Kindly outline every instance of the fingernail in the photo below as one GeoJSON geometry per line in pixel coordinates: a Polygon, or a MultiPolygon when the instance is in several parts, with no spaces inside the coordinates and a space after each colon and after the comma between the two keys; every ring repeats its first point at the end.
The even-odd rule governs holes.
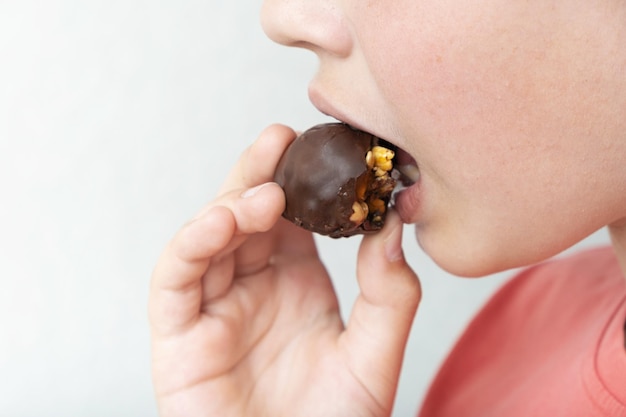
{"type": "Polygon", "coordinates": [[[393,263],[403,259],[402,240],[402,225],[396,225],[390,235],[385,238],[384,245],[385,255],[389,263],[393,263]]]}
{"type": "Polygon", "coordinates": [[[250,198],[257,194],[260,190],[269,184],[270,183],[264,183],[257,186],[248,189],[241,194],[241,198],[250,198]]]}

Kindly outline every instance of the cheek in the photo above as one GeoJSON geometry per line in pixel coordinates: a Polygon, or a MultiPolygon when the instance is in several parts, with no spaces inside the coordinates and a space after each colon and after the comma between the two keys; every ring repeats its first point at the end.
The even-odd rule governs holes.
{"type": "Polygon", "coordinates": [[[571,68],[572,54],[584,54],[577,42],[569,42],[570,28],[555,29],[557,18],[540,7],[549,8],[551,2],[522,2],[518,5],[499,0],[481,0],[466,11],[463,6],[447,0],[401,1],[375,3],[355,10],[357,21],[362,22],[355,28],[359,45],[383,99],[379,106],[390,109],[388,116],[407,138],[418,138],[422,152],[436,147],[450,155],[470,155],[493,149],[531,145],[540,138],[559,136],[575,124],[575,120],[589,110],[586,106],[577,106],[581,96],[593,95],[598,75],[586,68],[571,68]],[[582,73],[586,79],[586,86],[575,85],[582,73]],[[544,13],[546,22],[540,23],[535,20],[544,13]],[[561,40],[555,35],[562,32],[561,40]],[[570,114],[569,121],[563,114],[570,114]]]}
{"type": "MultiPolygon", "coordinates": [[[[448,10],[443,2],[437,7],[429,6],[428,10],[406,5],[401,7],[414,12],[404,16],[412,24],[397,24],[373,30],[369,24],[360,34],[363,52],[386,103],[393,111],[393,121],[409,134],[437,142],[437,146],[450,146],[452,151],[466,152],[462,147],[475,149],[489,138],[497,138],[505,126],[509,134],[528,126],[528,121],[540,106],[537,96],[538,81],[532,71],[525,71],[545,54],[540,33],[533,39],[528,38],[521,44],[520,34],[506,27],[507,23],[502,16],[477,15],[452,8],[448,10]],[[463,141],[450,141],[456,137],[463,137],[463,141]]],[[[549,77],[544,68],[543,78],[549,77]]]]}
{"type": "MultiPolygon", "coordinates": [[[[430,155],[436,158],[444,154],[448,160],[441,159],[435,164],[442,169],[445,163],[458,164],[457,156],[467,157],[482,147],[489,146],[487,141],[497,137],[495,131],[509,120],[516,120],[512,113],[519,113],[519,102],[513,110],[501,102],[507,90],[511,88],[511,80],[503,76],[501,67],[498,75],[494,76],[494,61],[488,58],[500,47],[475,36],[469,40],[467,34],[476,23],[472,15],[455,16],[443,5],[439,7],[428,6],[429,10],[421,10],[419,6],[406,2],[396,8],[405,12],[404,18],[412,24],[396,22],[383,27],[385,21],[393,19],[398,12],[379,11],[375,14],[380,21],[374,21],[363,24],[358,36],[361,48],[383,101],[379,105],[387,110],[387,116],[406,140],[416,141],[415,152],[425,156],[430,155]],[[388,19],[380,17],[387,12],[388,19]]],[[[469,159],[465,165],[474,163],[469,159]]],[[[521,83],[518,77],[515,82],[521,83]]],[[[480,161],[474,161],[480,166],[480,161]]]]}
{"type": "MultiPolygon", "coordinates": [[[[485,17],[457,11],[443,10],[446,5],[424,11],[413,5],[415,12],[406,18],[415,20],[413,25],[388,26],[385,30],[365,30],[361,35],[364,54],[385,102],[380,105],[391,110],[389,115],[423,170],[437,186],[438,197],[458,200],[475,200],[479,194],[485,204],[495,204],[494,199],[508,199],[507,189],[519,189],[520,185],[503,182],[502,173],[506,168],[511,174],[509,181],[526,176],[527,165],[520,161],[532,159],[535,149],[525,136],[536,108],[531,79],[525,79],[520,71],[522,61],[529,57],[502,53],[515,45],[507,41],[498,25],[485,17]],[[477,30],[480,26],[488,29],[477,30]]],[[[407,4],[403,8],[412,9],[407,4]]]]}
{"type": "Polygon", "coordinates": [[[588,121],[605,119],[612,111],[605,106],[612,87],[592,62],[608,62],[598,41],[585,43],[585,49],[576,51],[580,44],[569,40],[581,35],[585,25],[576,25],[577,33],[553,29],[551,24],[522,26],[533,17],[476,5],[472,10],[493,10],[492,15],[446,7],[445,2],[436,3],[399,1],[396,9],[369,10],[362,18],[366,23],[358,33],[359,43],[384,102],[379,103],[409,145],[424,173],[426,216],[417,226],[418,239],[427,252],[444,268],[460,275],[480,275],[537,261],[554,254],[599,228],[614,214],[602,208],[612,204],[609,190],[599,190],[592,177],[581,175],[582,171],[604,171],[600,159],[590,158],[603,139],[616,133],[602,130],[618,124],[599,126],[588,121]],[[593,195],[589,200],[581,198],[581,193],[593,195]],[[563,33],[563,39],[555,37],[552,33],[563,33]],[[405,24],[396,19],[402,15],[405,24]],[[573,68],[571,62],[581,63],[573,68]]]}

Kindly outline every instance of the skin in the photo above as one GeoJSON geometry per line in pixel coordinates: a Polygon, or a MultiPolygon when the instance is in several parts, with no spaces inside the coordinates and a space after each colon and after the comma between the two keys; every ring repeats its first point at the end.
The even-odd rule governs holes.
{"type": "Polygon", "coordinates": [[[153,353],[153,381],[162,416],[390,416],[408,333],[421,296],[418,278],[406,263],[400,244],[402,221],[413,224],[420,246],[444,268],[459,275],[478,276],[546,259],[608,224],[620,263],[626,269],[626,105],[626,2],[619,0],[531,0],[520,2],[489,0],[467,3],[456,1],[265,0],[261,21],[267,34],[278,43],[311,49],[320,59],[320,67],[308,90],[312,101],[323,112],[389,140],[413,156],[422,172],[420,181],[400,197],[397,212],[391,212],[383,232],[363,239],[357,262],[357,278],[362,292],[347,323],[342,323],[332,285],[316,251],[312,236],[279,218],[285,206],[282,191],[271,180],[278,159],[295,135],[291,128],[275,125],[265,130],[234,167],[217,198],[181,229],[164,251],[153,273],[150,301],[153,353]]]}

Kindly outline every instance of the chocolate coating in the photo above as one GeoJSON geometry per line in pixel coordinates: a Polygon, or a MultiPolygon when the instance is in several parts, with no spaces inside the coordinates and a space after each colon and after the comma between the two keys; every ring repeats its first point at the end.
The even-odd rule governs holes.
{"type": "Polygon", "coordinates": [[[315,126],[301,134],[289,147],[282,157],[276,169],[275,180],[284,189],[286,200],[286,208],[282,216],[309,231],[337,238],[379,231],[383,225],[387,207],[395,182],[392,178],[376,179],[371,168],[366,164],[366,156],[373,146],[380,145],[391,148],[390,144],[377,137],[342,123],[329,123],[315,126]],[[354,215],[353,205],[360,200],[357,188],[361,188],[360,194],[366,186],[369,193],[375,193],[377,199],[384,201],[384,208],[368,215],[364,222],[356,222],[350,219],[354,215]]]}

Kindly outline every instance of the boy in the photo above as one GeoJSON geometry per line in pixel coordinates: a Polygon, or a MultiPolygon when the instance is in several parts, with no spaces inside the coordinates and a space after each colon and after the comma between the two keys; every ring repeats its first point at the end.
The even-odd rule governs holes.
{"type": "Polygon", "coordinates": [[[265,0],[262,15],[265,32],[278,43],[311,49],[320,59],[320,68],[309,89],[311,100],[322,112],[395,143],[420,172],[413,185],[400,194],[382,232],[363,239],[357,261],[357,276],[361,292],[347,324],[342,323],[333,290],[310,235],[279,218],[285,204],[281,189],[271,181],[278,159],[296,134],[287,126],[270,126],[244,154],[226,181],[218,198],[182,229],[165,250],[153,275],[150,306],[153,340],[153,366],[156,394],[162,416],[390,416],[407,336],[421,295],[417,275],[407,266],[401,246],[402,223],[413,224],[420,246],[443,268],[455,274],[475,277],[548,259],[601,227],[609,226],[614,246],[531,267],[503,288],[476,317],[437,376],[420,413],[424,416],[626,416],[626,355],[623,330],[626,312],[626,80],[626,2],[619,0],[442,1],[265,0]]]}

